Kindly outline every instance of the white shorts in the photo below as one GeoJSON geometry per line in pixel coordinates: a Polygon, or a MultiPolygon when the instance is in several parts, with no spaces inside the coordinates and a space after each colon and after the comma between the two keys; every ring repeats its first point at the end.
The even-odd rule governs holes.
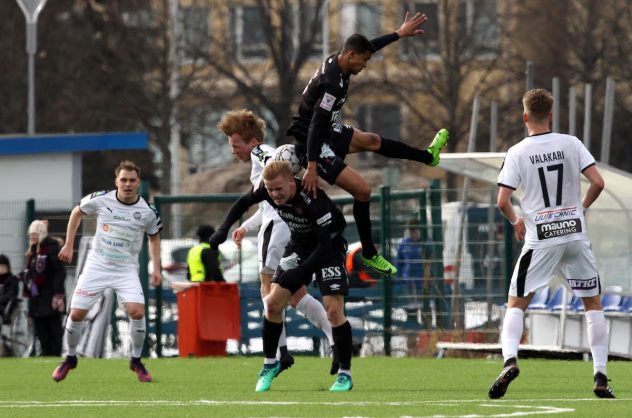
{"type": "Polygon", "coordinates": [[[539,249],[523,249],[514,269],[509,290],[509,296],[524,297],[533,292],[548,285],[556,275],[565,280],[575,296],[580,297],[598,296],[601,292],[601,287],[597,269],[597,264],[591,249],[591,243],[587,240],[576,240],[569,242],[539,249]]]}
{"type": "Polygon", "coordinates": [[[145,304],[145,300],[143,291],[137,271],[131,270],[125,270],[121,271],[109,270],[86,269],[80,275],[73,293],[70,307],[80,309],[89,310],[92,306],[102,295],[105,289],[110,288],[116,292],[118,302],[122,304],[125,303],[136,303],[145,304]]]}
{"type": "Polygon", "coordinates": [[[276,270],[283,255],[286,246],[290,238],[290,230],[286,223],[280,219],[270,220],[267,224],[262,225],[258,234],[258,259],[260,272],[269,274],[273,274],[276,270]]]}

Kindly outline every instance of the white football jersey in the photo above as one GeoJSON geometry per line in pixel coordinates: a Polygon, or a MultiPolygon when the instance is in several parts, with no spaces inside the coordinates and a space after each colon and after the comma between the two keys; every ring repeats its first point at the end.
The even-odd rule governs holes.
{"type": "MultiPolygon", "coordinates": [[[[252,166],[250,178],[252,184],[255,189],[259,187],[261,181],[261,175],[266,163],[272,156],[274,154],[275,148],[263,143],[253,148],[251,152],[251,162],[252,166]]],[[[281,220],[276,211],[265,201],[258,204],[262,217],[262,225],[267,225],[270,220],[281,220]]]]}
{"type": "Polygon", "coordinates": [[[586,238],[586,228],[581,200],[581,172],[595,163],[595,159],[577,137],[556,133],[546,133],[527,137],[509,149],[507,153],[497,181],[498,185],[516,190],[519,186],[523,187],[524,194],[520,200],[526,227],[525,248],[543,248],[565,242],[586,238]]]}
{"type": "Polygon", "coordinates": [[[82,198],[79,206],[82,213],[97,216],[97,224],[92,247],[88,255],[86,268],[91,267],[111,268],[115,265],[118,269],[131,269],[138,270],[138,256],[142,245],[144,234],[153,235],[157,234],[162,230],[161,220],[156,210],[141,197],[133,204],[126,204],[117,199],[116,190],[93,193],[82,198]]]}

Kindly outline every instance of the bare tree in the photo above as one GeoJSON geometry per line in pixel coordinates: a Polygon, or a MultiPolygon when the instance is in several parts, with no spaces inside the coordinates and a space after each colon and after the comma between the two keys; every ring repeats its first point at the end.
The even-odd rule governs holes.
{"type": "MultiPolygon", "coordinates": [[[[578,93],[578,124],[583,124],[583,86],[589,82],[593,87],[592,132],[592,151],[597,157],[601,138],[606,77],[613,77],[617,83],[616,104],[613,125],[613,138],[610,164],[628,170],[632,169],[631,155],[624,138],[628,136],[632,128],[632,106],[626,98],[631,86],[629,81],[632,74],[632,40],[629,34],[632,27],[632,7],[628,2],[620,0],[568,0],[556,2],[539,1],[521,2],[512,8],[508,18],[516,23],[513,30],[507,33],[507,42],[514,46],[507,53],[510,68],[518,72],[527,60],[533,61],[535,70],[535,86],[550,89],[553,76],[561,79],[562,98],[566,98],[569,87],[574,86],[578,93]]],[[[568,111],[566,102],[561,103],[561,122],[567,121],[568,111]]]]}
{"type": "Polygon", "coordinates": [[[301,71],[311,58],[322,58],[322,17],[324,0],[311,1],[303,0],[257,0],[246,5],[238,3],[226,3],[218,7],[218,12],[223,18],[222,30],[212,31],[229,36],[209,35],[211,46],[186,44],[193,66],[206,69],[206,77],[215,77],[220,80],[221,88],[215,91],[207,86],[195,93],[202,93],[203,97],[195,97],[204,104],[217,107],[219,103],[229,107],[239,105],[269,112],[277,145],[288,142],[284,131],[288,127],[301,87],[301,71]]]}

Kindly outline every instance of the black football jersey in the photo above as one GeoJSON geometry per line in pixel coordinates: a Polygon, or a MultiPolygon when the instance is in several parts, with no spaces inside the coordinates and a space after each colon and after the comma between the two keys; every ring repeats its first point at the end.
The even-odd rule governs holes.
{"type": "Polygon", "coordinates": [[[310,195],[302,190],[301,179],[296,178],[297,195],[283,205],[277,205],[268,193],[263,184],[252,192],[255,201],[266,200],[277,212],[290,229],[292,242],[296,245],[305,248],[315,248],[319,241],[320,234],[326,233],[330,239],[337,235],[341,235],[346,225],[343,214],[340,210],[323,191],[319,189],[317,198],[313,199],[310,195]]]}
{"type": "Polygon", "coordinates": [[[298,111],[292,118],[292,122],[287,134],[295,137],[298,142],[305,143],[307,139],[309,128],[314,112],[319,112],[326,116],[330,121],[332,126],[337,123],[340,116],[341,109],[347,98],[347,93],[349,85],[349,75],[344,75],[341,70],[337,59],[339,54],[334,54],[324,60],[322,64],[316,71],[303,91],[298,111]]]}

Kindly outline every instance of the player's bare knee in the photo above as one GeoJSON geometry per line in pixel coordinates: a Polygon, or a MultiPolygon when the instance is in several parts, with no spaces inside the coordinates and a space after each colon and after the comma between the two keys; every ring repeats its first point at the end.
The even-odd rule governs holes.
{"type": "Polygon", "coordinates": [[[143,318],[145,316],[144,311],[145,310],[135,310],[129,314],[129,317],[134,320],[139,320],[143,318]]]}
{"type": "Polygon", "coordinates": [[[305,286],[302,286],[301,288],[294,293],[292,295],[288,301],[288,303],[291,307],[296,308],[297,305],[303,298],[307,293],[305,286]]]}
{"type": "Polygon", "coordinates": [[[265,297],[266,312],[270,315],[274,317],[275,316],[280,315],[285,307],[285,304],[281,303],[282,302],[269,297],[265,297]]]}
{"type": "Polygon", "coordinates": [[[370,201],[371,193],[371,189],[367,182],[362,183],[364,184],[360,184],[356,186],[355,190],[353,195],[355,199],[362,201],[370,201]]]}
{"type": "Polygon", "coordinates": [[[327,317],[330,323],[335,326],[339,325],[343,323],[345,318],[344,311],[341,306],[333,305],[327,306],[327,317]]]}
{"type": "Polygon", "coordinates": [[[134,320],[138,320],[143,318],[145,314],[144,305],[140,304],[138,304],[131,306],[127,306],[127,313],[129,317],[130,318],[134,320]]]}
{"type": "Polygon", "coordinates": [[[378,135],[374,133],[365,133],[367,137],[366,140],[366,145],[368,150],[373,151],[377,151],[380,149],[381,145],[381,137],[378,135]]]}
{"type": "Polygon", "coordinates": [[[87,313],[87,311],[72,309],[69,316],[71,321],[76,322],[82,322],[85,317],[87,313]]]}

